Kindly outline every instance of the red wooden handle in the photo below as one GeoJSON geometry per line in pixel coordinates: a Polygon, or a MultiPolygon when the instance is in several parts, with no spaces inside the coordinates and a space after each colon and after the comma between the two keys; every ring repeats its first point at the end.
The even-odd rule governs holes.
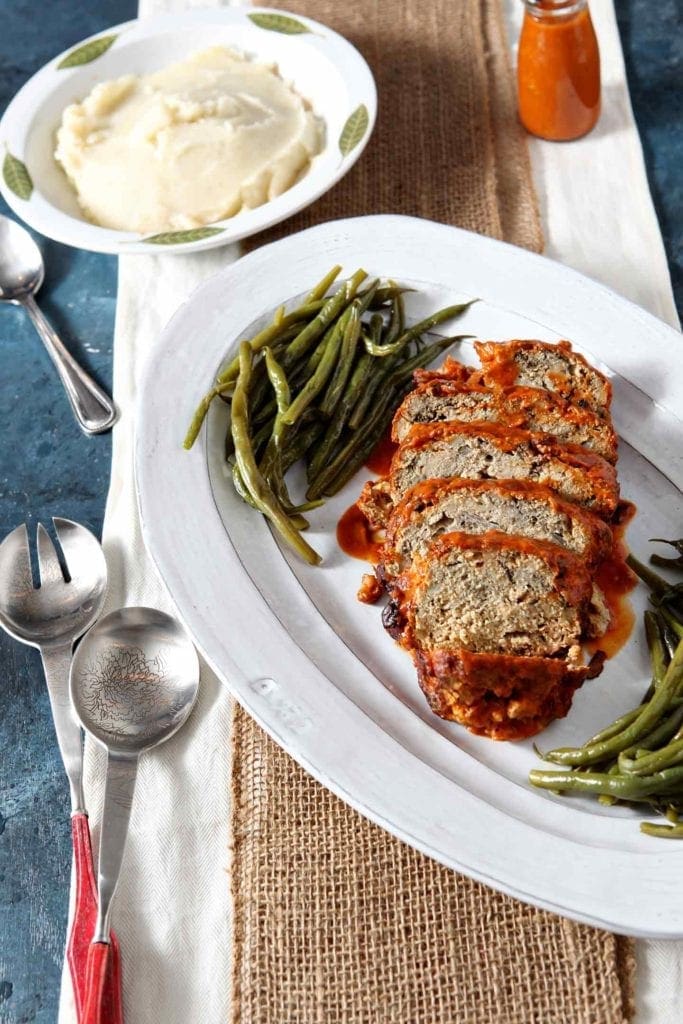
{"type": "Polygon", "coordinates": [[[109,943],[99,942],[94,942],[89,947],[86,972],[86,990],[85,1009],[83,1017],[83,1024],[104,1024],[106,1019],[105,1015],[104,994],[110,948],[109,943]]]}
{"type": "MultiPolygon", "coordinates": [[[[78,1022],[83,1024],[86,998],[87,968],[89,949],[96,925],[97,915],[97,891],[93,868],[90,835],[87,814],[77,813],[72,816],[71,822],[76,878],[76,890],[74,914],[67,944],[67,956],[72,982],[78,1022]]],[[[120,957],[117,938],[112,932],[110,953],[103,996],[103,1024],[123,1024],[120,957]]]]}

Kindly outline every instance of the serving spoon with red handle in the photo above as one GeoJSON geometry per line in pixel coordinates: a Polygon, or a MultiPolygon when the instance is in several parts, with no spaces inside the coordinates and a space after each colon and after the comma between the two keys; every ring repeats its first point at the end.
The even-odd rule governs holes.
{"type": "Polygon", "coordinates": [[[199,664],[195,650],[185,630],[173,617],[155,609],[136,607],[118,610],[102,618],[83,639],[74,656],[71,667],[70,688],[72,704],[85,730],[107,750],[107,769],[98,866],[98,914],[88,954],[84,1024],[104,1024],[106,1018],[106,992],[107,966],[113,954],[110,926],[110,911],[121,869],[134,794],[139,755],[169,739],[186,721],[198,696],[199,664]]]}

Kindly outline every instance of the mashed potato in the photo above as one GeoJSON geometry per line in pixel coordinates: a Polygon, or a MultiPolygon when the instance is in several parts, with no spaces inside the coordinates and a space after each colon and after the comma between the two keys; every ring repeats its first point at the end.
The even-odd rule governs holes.
{"type": "Polygon", "coordinates": [[[286,191],[300,176],[323,146],[323,125],[306,103],[279,75],[273,66],[255,63],[224,47],[213,47],[158,72],[143,76],[130,75],[96,85],[87,98],[66,108],[57,135],[56,157],[74,186],[81,207],[90,221],[108,228],[146,233],[194,228],[233,216],[244,208],[254,208],[286,191]]]}

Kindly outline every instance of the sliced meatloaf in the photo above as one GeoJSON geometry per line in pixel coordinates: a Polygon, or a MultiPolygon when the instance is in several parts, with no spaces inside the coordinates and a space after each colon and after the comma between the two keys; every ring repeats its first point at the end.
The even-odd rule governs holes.
{"type": "Polygon", "coordinates": [[[435,537],[454,531],[478,535],[492,530],[554,543],[580,556],[589,567],[596,565],[612,547],[612,532],[606,523],[593,513],[563,500],[545,486],[525,481],[470,480],[456,478],[425,481],[410,489],[393,511],[388,524],[379,575],[386,580],[394,578],[407,569],[415,556],[424,552],[435,537]]]}
{"type": "Polygon", "coordinates": [[[604,517],[612,517],[618,503],[619,491],[614,467],[599,456],[575,445],[562,444],[547,435],[489,423],[463,423],[453,421],[441,423],[413,425],[393,458],[389,478],[390,497],[395,506],[410,488],[423,481],[435,478],[459,477],[469,479],[527,480],[545,485],[564,499],[588,508],[604,517]]]}
{"type": "Polygon", "coordinates": [[[575,690],[595,672],[591,666],[570,666],[563,660],[554,658],[472,653],[467,650],[417,650],[414,655],[420,686],[432,710],[442,718],[460,723],[473,733],[497,740],[516,740],[535,735],[555,719],[563,717],[568,713],[575,690]]]}
{"type": "Polygon", "coordinates": [[[574,405],[557,393],[545,389],[519,386],[501,389],[442,379],[436,379],[419,385],[405,397],[394,418],[392,428],[392,439],[399,443],[414,423],[437,422],[456,420],[464,422],[487,421],[551,434],[563,442],[577,444],[596,452],[608,461],[614,463],[617,458],[617,438],[609,419],[600,418],[593,410],[574,405]]]}
{"type": "Polygon", "coordinates": [[[406,574],[402,599],[405,621],[402,639],[406,646],[430,651],[467,649],[473,652],[562,658],[569,664],[581,664],[580,641],[590,627],[592,582],[589,571],[580,557],[551,543],[492,531],[481,535],[454,532],[442,535],[431,542],[425,553],[415,558],[406,574]]]}
{"type": "Polygon", "coordinates": [[[475,342],[474,347],[480,359],[483,381],[490,386],[508,387],[513,385],[543,388],[557,392],[574,404],[592,409],[601,416],[607,415],[611,401],[611,383],[574,350],[568,340],[555,343],[527,340],[516,340],[507,342],[475,342]]]}
{"type": "Polygon", "coordinates": [[[553,719],[567,713],[574,691],[590,672],[581,662],[581,641],[589,627],[592,586],[588,570],[579,556],[547,542],[492,532],[478,536],[462,533],[448,533],[432,541],[424,554],[415,558],[406,575],[406,585],[401,601],[404,620],[401,642],[412,651],[421,687],[432,709],[442,717],[458,721],[472,731],[498,739],[513,739],[535,734],[553,719]]]}

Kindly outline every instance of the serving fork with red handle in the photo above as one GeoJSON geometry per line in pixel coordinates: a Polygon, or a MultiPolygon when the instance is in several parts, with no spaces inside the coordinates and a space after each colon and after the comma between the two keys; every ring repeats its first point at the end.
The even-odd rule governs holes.
{"type": "MultiPolygon", "coordinates": [[[[102,549],[96,538],[84,527],[67,519],[54,518],[53,522],[63,557],[61,561],[46,529],[39,523],[37,529],[37,549],[40,586],[34,587],[30,556],[28,531],[25,524],[12,531],[0,545],[0,624],[13,638],[40,649],[59,748],[69,783],[71,803],[71,827],[76,878],[75,906],[67,943],[67,955],[79,1024],[85,1020],[85,996],[88,950],[95,928],[98,909],[89,827],[82,786],[83,750],[81,730],[72,708],[69,695],[69,676],[74,642],[93,625],[102,610],[107,584],[107,568],[102,549]]],[[[119,947],[113,934],[103,999],[104,1020],[109,1024],[123,1024],[119,947]]]]}

